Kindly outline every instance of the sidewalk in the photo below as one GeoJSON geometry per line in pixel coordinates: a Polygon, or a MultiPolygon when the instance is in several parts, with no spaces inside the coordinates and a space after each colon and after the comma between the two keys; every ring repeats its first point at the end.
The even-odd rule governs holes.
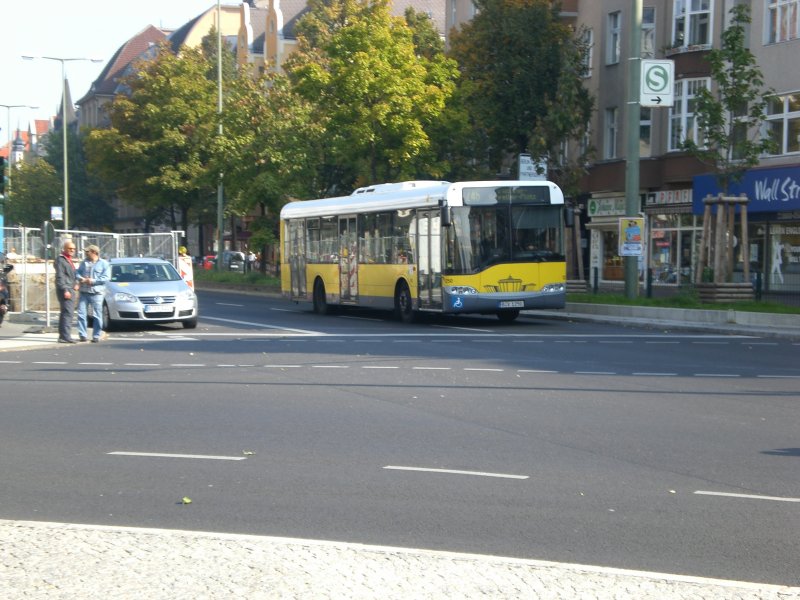
{"type": "Polygon", "coordinates": [[[656,600],[787,600],[800,598],[800,587],[786,587],[488,556],[273,537],[51,523],[0,521],[0,595],[8,600],[49,598],[172,599],[290,598],[303,599],[424,599],[459,598],[571,600],[575,599],[656,600]]]}
{"type": "MultiPolygon", "coordinates": [[[[653,600],[800,600],[800,588],[500,557],[259,536],[55,523],[0,520],[0,597],[11,600],[64,598],[159,599],[299,598],[418,599],[461,598],[570,600],[575,599],[653,600]]],[[[780,319],[748,317],[751,322],[719,322],[719,317],[666,311],[655,313],[622,307],[584,309],[589,305],[570,305],[567,310],[531,314],[563,319],[604,321],[651,327],[668,334],[670,330],[687,329],[743,335],[763,335],[800,339],[800,317],[780,319]]],[[[32,315],[11,315],[0,328],[0,351],[47,347],[57,343],[57,321],[49,329],[32,315]]]]}

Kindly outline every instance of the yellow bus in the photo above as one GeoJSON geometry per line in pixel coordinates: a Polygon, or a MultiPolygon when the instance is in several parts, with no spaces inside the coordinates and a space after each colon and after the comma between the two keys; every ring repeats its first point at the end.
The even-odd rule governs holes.
{"type": "Polygon", "coordinates": [[[399,319],[410,323],[420,311],[460,314],[465,313],[494,314],[503,322],[514,321],[522,310],[564,308],[566,288],[564,195],[558,186],[548,181],[478,181],[472,182],[410,181],[362,187],[348,196],[286,203],[281,212],[281,284],[283,295],[294,302],[311,301],[315,312],[322,314],[337,306],[356,306],[392,310],[399,319]]]}

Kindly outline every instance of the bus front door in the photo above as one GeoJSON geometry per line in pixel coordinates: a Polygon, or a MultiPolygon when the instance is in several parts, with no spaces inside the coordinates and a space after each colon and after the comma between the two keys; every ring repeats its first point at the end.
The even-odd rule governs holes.
{"type": "Polygon", "coordinates": [[[419,211],[417,215],[418,235],[417,241],[419,258],[418,267],[419,277],[418,281],[420,308],[441,309],[442,301],[441,274],[442,270],[441,251],[441,224],[439,211],[419,211]]]}
{"type": "Polygon", "coordinates": [[[358,258],[356,220],[356,216],[348,216],[339,218],[339,240],[340,250],[339,254],[340,272],[340,302],[356,302],[358,297],[358,258]]]}

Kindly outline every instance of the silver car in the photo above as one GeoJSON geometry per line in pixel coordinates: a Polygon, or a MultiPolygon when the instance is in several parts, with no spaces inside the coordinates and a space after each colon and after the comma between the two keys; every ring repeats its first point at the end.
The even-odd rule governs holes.
{"type": "Polygon", "coordinates": [[[198,301],[195,292],[183,279],[171,263],[157,258],[114,258],[109,261],[111,265],[111,278],[105,287],[103,312],[104,326],[108,331],[121,324],[181,322],[184,328],[192,329],[196,327],[198,322],[198,301]]]}

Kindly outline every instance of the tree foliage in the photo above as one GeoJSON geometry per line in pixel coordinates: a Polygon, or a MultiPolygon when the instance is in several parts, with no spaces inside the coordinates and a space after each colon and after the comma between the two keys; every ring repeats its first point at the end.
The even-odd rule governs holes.
{"type": "Polygon", "coordinates": [[[311,108],[312,120],[320,126],[318,180],[328,192],[364,184],[414,177],[421,170],[426,170],[426,152],[430,146],[429,128],[441,114],[447,98],[452,92],[456,71],[455,64],[442,56],[429,59],[416,51],[413,32],[403,20],[391,16],[387,0],[311,0],[309,13],[297,24],[299,50],[287,61],[286,70],[293,89],[311,108]]]}
{"type": "Polygon", "coordinates": [[[730,10],[730,24],[721,32],[721,47],[710,50],[707,57],[716,91],[703,88],[697,92],[694,111],[703,139],[701,145],[692,139],[686,139],[682,145],[689,153],[714,169],[721,188],[727,191],[731,183],[739,182],[746,171],[759,163],[759,157],[773,148],[775,142],[767,136],[762,136],[761,127],[766,117],[767,98],[771,93],[763,90],[764,82],[763,76],[755,58],[747,46],[746,25],[751,22],[749,5],[736,3],[730,10]]]}
{"type": "Polygon", "coordinates": [[[477,12],[474,18],[451,36],[451,53],[461,68],[463,101],[477,130],[482,131],[486,139],[486,158],[494,168],[499,168],[508,155],[529,152],[539,159],[552,156],[559,145],[570,137],[579,138],[587,125],[593,101],[581,82],[581,64],[587,48],[579,43],[579,38],[559,16],[559,3],[548,0],[475,0],[477,12]]]}
{"type": "Polygon", "coordinates": [[[60,203],[60,199],[63,195],[63,180],[52,165],[43,159],[33,162],[24,162],[18,169],[15,165],[12,177],[13,193],[5,206],[5,223],[10,226],[40,227],[44,221],[50,219],[50,206],[60,203]]]}
{"type": "Polygon", "coordinates": [[[86,143],[90,164],[104,179],[113,184],[124,199],[148,211],[168,211],[175,206],[180,212],[180,224],[185,230],[188,226],[190,211],[209,201],[213,179],[208,167],[212,160],[213,143],[218,123],[216,112],[217,86],[215,81],[209,78],[209,58],[198,49],[183,48],[180,55],[174,55],[165,43],[152,60],[141,60],[125,82],[131,92],[127,95],[118,95],[109,108],[111,128],[90,131],[86,143]]]}

